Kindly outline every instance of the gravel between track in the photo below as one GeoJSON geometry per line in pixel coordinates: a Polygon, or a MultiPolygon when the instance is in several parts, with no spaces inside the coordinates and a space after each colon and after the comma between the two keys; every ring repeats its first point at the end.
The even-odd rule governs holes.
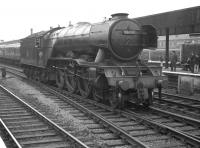
{"type": "Polygon", "coordinates": [[[0,77],[0,83],[7,88],[20,97],[26,98],[26,102],[30,103],[34,108],[34,106],[40,109],[44,112],[44,109],[47,114],[51,114],[51,116],[55,117],[55,120],[59,120],[60,122],[65,124],[67,128],[71,133],[73,135],[77,137],[84,137],[84,141],[89,141],[95,145],[95,147],[104,147],[104,140],[99,137],[93,134],[83,122],[73,117],[67,110],[60,108],[58,104],[52,99],[45,96],[38,90],[35,87],[31,86],[25,82],[9,75],[8,74],[6,79],[1,79],[0,77]]]}

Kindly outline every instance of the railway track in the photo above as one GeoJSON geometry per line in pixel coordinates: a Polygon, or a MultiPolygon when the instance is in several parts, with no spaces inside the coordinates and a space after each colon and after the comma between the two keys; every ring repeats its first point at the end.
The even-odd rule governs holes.
{"type": "MultiPolygon", "coordinates": [[[[124,137],[123,133],[121,132],[123,131],[128,135],[131,137],[135,138],[139,141],[143,143],[148,147],[160,147],[158,148],[167,147],[187,147],[188,145],[192,146],[197,147],[200,145],[200,141],[194,136],[185,134],[183,132],[162,124],[137,115],[129,110],[126,111],[116,110],[113,112],[112,108],[109,107],[105,105],[100,104],[94,101],[92,101],[88,99],[82,100],[79,96],[75,96],[69,100],[70,99],[65,97],[67,92],[61,92],[65,95],[58,93],[59,89],[58,91],[55,87],[54,90],[47,88],[51,92],[53,92],[61,97],[65,100],[66,100],[70,101],[73,106],[75,106],[80,109],[93,118],[97,120],[96,121],[104,123],[104,126],[109,127],[110,130],[116,133],[116,132],[123,137],[124,137]],[[114,125],[118,131],[113,129],[112,125],[114,125]],[[96,114],[98,114],[98,118],[96,114]],[[186,142],[181,142],[184,141],[186,142]]],[[[125,139],[128,140],[127,136],[125,139]]]]}
{"type": "MultiPolygon", "coordinates": [[[[68,100],[72,106],[80,109],[85,112],[83,113],[88,115],[97,122],[102,124],[102,126],[107,127],[111,131],[118,134],[121,138],[126,140],[129,144],[138,145],[140,142],[143,146],[150,147],[188,147],[188,145],[192,147],[197,147],[200,145],[200,141],[196,135],[188,134],[181,130],[178,130],[173,127],[168,126],[160,123],[154,119],[153,120],[149,118],[140,115],[130,110],[126,111],[115,111],[118,113],[113,113],[112,109],[104,105],[95,102],[90,100],[81,100],[79,96],[73,96],[75,97],[70,96],[67,98],[63,95],[54,90],[47,88],[44,89],[48,89],[48,93],[44,92],[49,96],[49,92],[56,94],[59,98],[63,98],[64,101],[68,100]],[[131,143],[131,137],[134,140],[131,143]],[[94,114],[99,114],[97,115],[94,114]]],[[[61,102],[62,106],[64,102],[61,102]]],[[[71,107],[66,108],[70,109],[71,107]]],[[[66,92],[64,92],[67,96],[66,92]]]]}
{"type": "MultiPolygon", "coordinates": [[[[141,142],[122,131],[116,127],[111,123],[104,123],[102,118],[94,113],[89,112],[89,109],[88,112],[81,113],[79,106],[78,109],[69,104],[71,104],[70,102],[66,103],[67,98],[62,98],[65,100],[61,100],[59,95],[57,94],[52,94],[52,90],[49,90],[41,89],[42,85],[45,89],[49,88],[44,85],[40,84],[40,86],[37,85],[39,84],[36,84],[38,88],[43,94],[49,98],[53,97],[54,101],[59,102],[60,106],[60,108],[64,108],[69,112],[75,117],[84,122],[84,124],[88,126],[93,133],[99,137],[101,137],[104,142],[102,143],[103,147],[123,147],[130,148],[134,146],[147,148],[148,146],[145,145],[141,142]],[[90,118],[92,117],[87,115],[92,114],[96,118],[90,118]],[[105,125],[111,127],[109,128],[105,127],[105,125]],[[100,120],[103,122],[99,123],[99,121],[100,120]],[[117,134],[122,133],[119,135],[117,134]]],[[[47,113],[46,114],[46,110],[42,110],[41,108],[37,108],[37,110],[39,110],[44,114],[50,119],[67,131],[71,132],[73,135],[73,131],[68,131],[72,129],[69,129],[64,124],[47,113]]],[[[24,75],[14,71],[10,69],[8,71],[14,74],[23,78],[24,78],[24,75]]],[[[87,109],[83,107],[81,111],[87,111],[87,109]]],[[[90,142],[88,143],[91,147],[95,147],[93,144],[92,146],[90,142]]],[[[81,140],[84,139],[81,137],[77,137],[81,140]]]]}
{"type": "Polygon", "coordinates": [[[191,118],[183,116],[173,113],[155,108],[156,107],[149,107],[151,108],[142,111],[140,108],[140,110],[132,109],[129,112],[136,115],[144,118],[155,122],[163,125],[174,129],[183,133],[184,134],[188,135],[195,138],[196,139],[200,140],[200,120],[198,120],[191,118]]]}
{"type": "Polygon", "coordinates": [[[87,148],[87,146],[69,133],[65,131],[54,123],[22,100],[11,92],[2,86],[0,84],[0,117],[4,126],[0,126],[3,128],[8,132],[11,138],[13,145],[8,145],[8,147],[43,147],[52,147],[50,148],[57,147],[70,147],[68,148],[74,147],[87,148]]]}
{"type": "Polygon", "coordinates": [[[158,95],[156,92],[156,95],[154,97],[154,107],[159,109],[166,110],[167,110],[174,113],[178,113],[182,115],[190,117],[196,119],[200,120],[200,100],[192,98],[185,97],[177,95],[170,94],[166,93],[162,93],[162,98],[160,99],[159,100],[158,95]]]}
{"type": "MultiPolygon", "coordinates": [[[[155,92],[154,99],[154,107],[158,109],[159,110],[163,110],[178,114],[182,115],[183,116],[187,116],[187,117],[196,119],[200,120],[200,100],[187,97],[183,97],[183,96],[166,93],[163,92],[162,95],[162,99],[159,99],[158,96],[157,92],[155,92]]],[[[22,74],[22,70],[20,69],[9,67],[8,68],[15,71],[16,71],[15,73],[14,71],[15,75],[17,71],[18,76],[19,75],[24,76],[24,74],[22,74]]],[[[13,73],[12,71],[11,72],[13,73]]]]}
{"type": "Polygon", "coordinates": [[[20,144],[18,142],[7,127],[4,122],[0,119],[0,137],[2,138],[1,141],[2,139],[4,143],[2,144],[1,142],[0,145],[2,146],[4,145],[4,147],[11,148],[21,148],[20,144]]]}

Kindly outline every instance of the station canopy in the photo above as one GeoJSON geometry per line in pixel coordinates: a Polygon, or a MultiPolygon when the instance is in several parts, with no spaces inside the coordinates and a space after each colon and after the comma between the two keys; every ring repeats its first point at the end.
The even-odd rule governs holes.
{"type": "Polygon", "coordinates": [[[200,6],[196,6],[198,7],[194,7],[178,10],[172,11],[164,13],[161,13],[153,15],[146,16],[142,17],[134,18],[132,19],[136,20],[143,25],[153,25],[157,30],[157,32],[159,36],[163,36],[166,35],[166,29],[169,29],[169,35],[185,34],[189,34],[200,35],[200,6]]]}

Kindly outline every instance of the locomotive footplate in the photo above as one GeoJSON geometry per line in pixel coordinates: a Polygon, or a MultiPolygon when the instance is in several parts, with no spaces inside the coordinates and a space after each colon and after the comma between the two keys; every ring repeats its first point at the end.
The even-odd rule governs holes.
{"type": "Polygon", "coordinates": [[[139,77],[135,77],[125,76],[123,77],[107,77],[108,83],[111,86],[116,86],[116,84],[119,84],[120,88],[121,88],[125,91],[129,89],[137,89],[137,87],[138,83],[142,83],[145,89],[146,88],[158,88],[158,85],[162,85],[162,88],[167,86],[167,83],[164,83],[168,81],[162,77],[164,76],[144,76],[137,78],[139,77]]]}

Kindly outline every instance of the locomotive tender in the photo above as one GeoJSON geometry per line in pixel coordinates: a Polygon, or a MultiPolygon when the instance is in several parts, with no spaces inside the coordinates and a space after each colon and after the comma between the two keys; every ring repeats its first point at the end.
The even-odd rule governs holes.
{"type": "Polygon", "coordinates": [[[147,106],[152,105],[153,93],[154,88],[161,88],[164,80],[162,74],[162,68],[159,66],[147,65],[138,57],[143,49],[144,48],[156,48],[157,44],[157,37],[155,28],[150,25],[141,26],[135,21],[128,18],[126,13],[119,13],[117,14],[113,14],[111,19],[100,23],[92,24],[85,22],[80,22],[73,26],[71,25],[65,28],[57,28],[33,34],[21,40],[21,45],[20,49],[21,57],[21,64],[24,69],[24,73],[30,78],[44,82],[55,82],[59,88],[68,90],[71,93],[79,93],[83,98],[87,98],[91,97],[97,101],[105,102],[109,102],[113,108],[123,108],[130,101],[147,106]]]}

